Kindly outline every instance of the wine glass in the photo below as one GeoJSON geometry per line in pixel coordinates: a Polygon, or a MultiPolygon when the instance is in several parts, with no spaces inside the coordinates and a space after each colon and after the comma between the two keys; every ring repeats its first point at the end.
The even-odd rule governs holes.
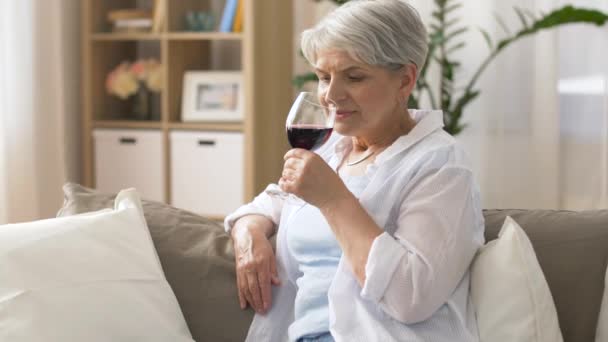
{"type": "MultiPolygon", "coordinates": [[[[317,95],[311,92],[300,92],[296,99],[292,105],[286,120],[286,130],[289,143],[294,148],[300,148],[312,151],[316,150],[329,140],[332,132],[335,120],[336,110],[335,106],[331,105],[327,107],[319,103],[317,95]]],[[[283,192],[278,185],[272,184],[265,192],[272,196],[277,196],[289,199],[294,202],[302,202],[296,196],[283,192]]]]}

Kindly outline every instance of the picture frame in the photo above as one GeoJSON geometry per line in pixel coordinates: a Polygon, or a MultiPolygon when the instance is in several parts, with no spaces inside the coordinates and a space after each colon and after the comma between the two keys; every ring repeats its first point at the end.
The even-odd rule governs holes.
{"type": "Polygon", "coordinates": [[[244,104],[243,79],[242,72],[238,71],[188,71],[184,74],[182,98],[181,118],[183,122],[202,121],[242,121],[244,104]]]}

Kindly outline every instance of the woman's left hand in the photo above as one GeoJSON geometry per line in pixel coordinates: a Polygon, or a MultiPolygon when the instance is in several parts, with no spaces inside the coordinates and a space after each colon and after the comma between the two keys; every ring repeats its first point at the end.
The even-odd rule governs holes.
{"type": "Polygon", "coordinates": [[[279,181],[279,185],[283,191],[294,194],[305,201],[319,208],[334,200],[342,198],[351,194],[340,178],[332,168],[320,157],[316,154],[307,150],[295,148],[288,151],[284,157],[285,162],[282,175],[279,181]]]}

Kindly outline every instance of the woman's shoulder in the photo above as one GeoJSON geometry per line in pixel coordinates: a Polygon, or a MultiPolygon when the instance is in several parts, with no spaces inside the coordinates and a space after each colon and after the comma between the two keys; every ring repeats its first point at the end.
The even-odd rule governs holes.
{"type": "Polygon", "coordinates": [[[439,167],[460,167],[470,169],[471,165],[470,160],[464,148],[459,141],[442,129],[440,129],[430,134],[420,141],[411,151],[411,155],[419,165],[426,164],[434,168],[439,167]]]}

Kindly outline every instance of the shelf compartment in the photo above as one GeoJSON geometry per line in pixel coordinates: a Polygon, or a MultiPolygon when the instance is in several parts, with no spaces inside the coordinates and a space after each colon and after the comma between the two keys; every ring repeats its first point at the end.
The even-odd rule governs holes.
{"type": "Polygon", "coordinates": [[[107,18],[107,14],[112,10],[134,8],[152,10],[153,8],[153,0],[90,0],[89,6],[91,10],[87,13],[89,17],[89,25],[86,29],[91,33],[95,34],[102,33],[108,33],[112,31],[112,23],[107,18]]]}
{"type": "Polygon", "coordinates": [[[218,70],[225,71],[240,70],[242,63],[242,45],[240,41],[229,41],[191,40],[176,40],[168,42],[168,48],[167,65],[169,69],[168,83],[167,81],[169,122],[181,122],[181,110],[184,76],[187,71],[206,70],[218,70]]]}
{"type": "Polygon", "coordinates": [[[235,123],[213,122],[172,122],[168,124],[168,128],[172,130],[190,130],[213,131],[242,132],[244,131],[244,124],[241,122],[235,123]]]}
{"type": "Polygon", "coordinates": [[[243,39],[243,33],[210,32],[172,32],[166,34],[167,39],[172,40],[235,40],[239,41],[243,39]]]}
{"type": "Polygon", "coordinates": [[[93,128],[114,128],[143,129],[160,129],[162,125],[160,121],[146,121],[124,120],[97,120],[93,122],[93,128]]]}
{"type": "MultiPolygon", "coordinates": [[[[91,82],[92,102],[93,120],[121,120],[127,118],[127,114],[131,112],[133,106],[134,96],[124,100],[109,94],[106,89],[106,79],[109,73],[117,66],[124,61],[134,62],[139,59],[154,58],[162,62],[160,55],[160,42],[156,41],[100,41],[92,44],[91,64],[92,64],[91,82]]],[[[162,96],[157,101],[162,102],[162,96]]],[[[157,104],[162,108],[162,103],[157,104]]]]}
{"type": "Polygon", "coordinates": [[[147,33],[96,33],[91,35],[91,40],[94,41],[149,41],[162,40],[162,34],[147,33]]]}
{"type": "Polygon", "coordinates": [[[214,17],[214,26],[218,27],[225,1],[217,0],[211,1],[189,0],[170,0],[170,6],[168,7],[167,26],[169,32],[180,31],[186,30],[186,13],[190,11],[195,11],[200,12],[202,11],[211,13],[214,17]]]}

